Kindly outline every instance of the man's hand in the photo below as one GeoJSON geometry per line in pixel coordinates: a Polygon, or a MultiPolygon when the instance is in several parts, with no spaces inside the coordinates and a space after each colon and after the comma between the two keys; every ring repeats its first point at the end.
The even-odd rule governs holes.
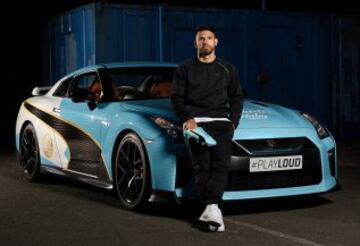
{"type": "Polygon", "coordinates": [[[195,130],[193,129],[197,128],[197,124],[195,120],[193,118],[188,120],[184,123],[185,129],[191,130],[195,130]]]}

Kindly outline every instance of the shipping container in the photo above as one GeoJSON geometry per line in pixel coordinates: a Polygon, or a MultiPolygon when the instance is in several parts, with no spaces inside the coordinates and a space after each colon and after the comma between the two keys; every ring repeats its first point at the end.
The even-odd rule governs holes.
{"type": "Polygon", "coordinates": [[[335,126],[334,127],[338,136],[347,139],[358,139],[360,136],[360,62],[360,20],[359,16],[344,16],[339,18],[339,23],[340,47],[339,52],[340,62],[338,63],[339,69],[339,74],[338,83],[336,83],[334,103],[333,108],[335,126]]]}
{"type": "Polygon", "coordinates": [[[242,85],[250,98],[282,105],[311,113],[320,120],[339,137],[360,137],[360,131],[353,132],[347,128],[353,127],[359,123],[359,43],[360,35],[353,37],[351,33],[359,33],[359,21],[349,18],[345,19],[331,14],[296,13],[208,8],[207,9],[172,7],[164,5],[156,5],[148,6],[111,4],[103,2],[98,2],[69,11],[53,18],[49,22],[49,63],[49,84],[53,83],[62,76],[78,68],[97,63],[136,61],[151,61],[180,62],[195,55],[194,40],[194,28],[200,24],[208,24],[215,27],[219,41],[217,56],[230,61],[238,68],[242,85]]]}

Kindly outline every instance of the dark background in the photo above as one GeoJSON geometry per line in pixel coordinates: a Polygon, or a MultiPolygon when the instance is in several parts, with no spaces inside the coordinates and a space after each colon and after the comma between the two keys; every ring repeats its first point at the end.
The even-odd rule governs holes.
{"type": "MultiPolygon", "coordinates": [[[[2,107],[2,114],[0,128],[0,149],[3,151],[14,151],[14,142],[15,124],[17,112],[22,101],[30,96],[32,88],[37,85],[45,84],[49,84],[49,81],[45,81],[43,68],[46,45],[43,41],[47,24],[49,18],[65,11],[95,1],[83,0],[52,0],[54,1],[37,2],[31,1],[21,2],[17,1],[5,2],[1,4],[2,14],[0,15],[1,31],[1,51],[2,67],[1,72],[3,76],[1,81],[2,89],[1,103],[2,107]]],[[[311,1],[289,0],[285,1],[277,0],[273,0],[263,1],[259,0],[217,1],[212,0],[206,1],[201,0],[183,1],[178,0],[168,1],[156,1],[152,0],[134,1],[114,1],[104,1],[102,2],[133,4],[161,4],[176,6],[184,6],[206,8],[232,8],[258,10],[275,10],[296,12],[327,13],[332,13],[335,15],[359,15],[360,11],[354,1],[337,1],[315,0],[311,1]]]]}

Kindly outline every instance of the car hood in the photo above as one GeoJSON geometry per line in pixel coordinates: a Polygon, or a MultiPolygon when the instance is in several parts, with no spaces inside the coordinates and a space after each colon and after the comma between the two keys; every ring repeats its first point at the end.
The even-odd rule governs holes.
{"type": "Polygon", "coordinates": [[[168,119],[168,120],[177,121],[176,117],[174,113],[170,104],[170,100],[168,99],[155,99],[153,100],[131,101],[125,101],[121,104],[125,109],[133,111],[137,111],[141,113],[148,114],[155,116],[162,117],[168,119]]]}
{"type": "MultiPolygon", "coordinates": [[[[257,101],[251,100],[245,100],[242,116],[239,128],[264,128],[301,127],[308,127],[305,121],[297,111],[293,110],[277,105],[257,101]]],[[[155,100],[131,101],[122,102],[122,105],[125,109],[155,116],[163,117],[172,121],[177,121],[169,100],[170,99],[157,99],[155,100]]]]}
{"type": "Polygon", "coordinates": [[[298,111],[289,109],[278,105],[267,103],[251,100],[245,100],[244,105],[243,111],[240,123],[240,128],[268,128],[266,127],[277,128],[291,127],[293,128],[302,127],[306,127],[308,126],[303,118],[298,111]]]}

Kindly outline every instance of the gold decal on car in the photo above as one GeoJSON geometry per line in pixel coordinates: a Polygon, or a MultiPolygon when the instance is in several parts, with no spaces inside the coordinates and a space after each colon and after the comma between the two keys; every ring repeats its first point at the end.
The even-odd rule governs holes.
{"type": "Polygon", "coordinates": [[[53,154],[53,143],[51,138],[49,134],[45,134],[43,138],[44,148],[44,153],[47,158],[51,158],[53,154]]]}

